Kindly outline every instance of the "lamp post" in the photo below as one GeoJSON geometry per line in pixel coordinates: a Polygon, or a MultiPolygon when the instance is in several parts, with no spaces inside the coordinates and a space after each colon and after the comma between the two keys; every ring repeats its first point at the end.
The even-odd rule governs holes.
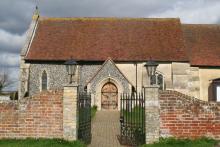
{"type": "Polygon", "coordinates": [[[144,65],[146,68],[148,76],[151,77],[155,75],[157,66],[158,66],[158,63],[150,59],[151,60],[147,61],[148,62],[144,65]]]}
{"type": "Polygon", "coordinates": [[[67,69],[68,74],[70,77],[69,84],[72,84],[73,80],[72,79],[72,75],[73,77],[76,73],[77,63],[75,60],[71,59],[67,61],[63,64],[66,66],[66,71],[67,69]]]}

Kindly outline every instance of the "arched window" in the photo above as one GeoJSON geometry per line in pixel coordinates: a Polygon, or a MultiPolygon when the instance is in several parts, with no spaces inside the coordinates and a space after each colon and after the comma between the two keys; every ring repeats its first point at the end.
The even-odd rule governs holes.
{"type": "Polygon", "coordinates": [[[164,87],[164,78],[162,74],[158,74],[157,77],[157,83],[160,87],[161,91],[162,90],[166,89],[164,87]]]}
{"type": "Polygon", "coordinates": [[[209,85],[208,90],[208,100],[211,101],[220,102],[220,78],[212,80],[212,83],[209,85]]]}
{"type": "Polygon", "coordinates": [[[41,86],[42,90],[47,90],[48,89],[47,84],[47,79],[48,81],[47,76],[47,75],[46,71],[43,71],[42,75],[41,79],[42,77],[41,82],[42,86],[41,84],[42,88],[41,86]]]}
{"type": "Polygon", "coordinates": [[[166,89],[165,88],[164,78],[163,75],[157,72],[156,73],[155,75],[150,77],[150,84],[152,85],[157,84],[155,85],[159,85],[159,89],[162,90],[166,89]]]}

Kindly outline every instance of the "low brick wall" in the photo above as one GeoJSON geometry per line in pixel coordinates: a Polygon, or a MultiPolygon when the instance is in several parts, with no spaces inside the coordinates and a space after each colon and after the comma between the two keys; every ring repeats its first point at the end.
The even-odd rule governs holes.
{"type": "Polygon", "coordinates": [[[171,136],[181,138],[196,138],[204,136],[213,138],[218,139],[220,139],[220,105],[219,103],[209,102],[202,101],[185,95],[175,91],[164,91],[160,93],[160,136],[165,137],[169,137],[171,136]]]}
{"type": "Polygon", "coordinates": [[[37,137],[44,138],[63,138],[63,111],[62,104],[63,104],[62,100],[63,92],[61,91],[51,91],[49,92],[43,92],[39,94],[29,98],[25,98],[18,101],[0,101],[0,138],[24,138],[28,137],[39,138],[37,137]]]}

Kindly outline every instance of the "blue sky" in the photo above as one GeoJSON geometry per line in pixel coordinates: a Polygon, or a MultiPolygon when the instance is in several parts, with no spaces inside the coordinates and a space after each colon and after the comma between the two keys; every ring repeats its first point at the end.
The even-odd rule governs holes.
{"type": "MultiPolygon", "coordinates": [[[[19,73],[19,54],[22,47],[25,41],[26,36],[26,32],[30,23],[36,4],[38,4],[41,16],[58,17],[179,17],[182,23],[191,23],[220,24],[220,0],[1,0],[0,3],[0,73],[3,69],[7,70],[10,76],[14,81],[18,81],[19,73]]],[[[18,82],[14,82],[16,83],[9,88],[12,90],[16,90],[18,82]]]]}

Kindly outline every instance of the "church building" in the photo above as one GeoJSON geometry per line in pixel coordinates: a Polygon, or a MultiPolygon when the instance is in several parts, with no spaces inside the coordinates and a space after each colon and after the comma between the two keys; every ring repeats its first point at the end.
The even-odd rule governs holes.
{"type": "Polygon", "coordinates": [[[26,42],[21,51],[20,70],[19,99],[28,96],[32,96],[42,91],[47,90],[61,89],[68,84],[69,77],[64,64],[67,60],[74,59],[77,63],[76,75],[72,78],[74,82],[79,85],[79,91],[85,91],[91,93],[93,105],[97,105],[99,110],[104,109],[119,109],[120,93],[130,93],[143,90],[143,86],[156,84],[160,86],[159,90],[174,90],[205,101],[220,101],[220,25],[208,24],[183,24],[180,19],[176,18],[49,18],[40,16],[36,13],[32,19],[28,32],[26,42]],[[155,76],[149,78],[145,65],[148,60],[154,60],[158,65],[155,76]]]}

